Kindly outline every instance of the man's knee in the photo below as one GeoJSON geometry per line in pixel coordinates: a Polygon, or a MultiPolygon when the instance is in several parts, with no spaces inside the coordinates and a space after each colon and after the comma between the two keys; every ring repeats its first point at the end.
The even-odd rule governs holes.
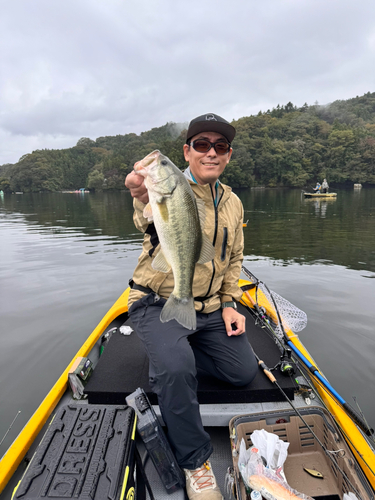
{"type": "Polygon", "coordinates": [[[235,373],[232,375],[232,379],[231,382],[233,385],[241,387],[250,384],[254,379],[256,375],[258,368],[256,364],[250,364],[246,366],[241,369],[237,369],[235,373]]]}
{"type": "Polygon", "coordinates": [[[156,376],[159,385],[168,385],[168,386],[182,383],[183,384],[195,378],[196,370],[194,358],[188,355],[187,356],[182,353],[178,355],[170,353],[159,360],[159,365],[156,370],[157,375],[156,376]]]}

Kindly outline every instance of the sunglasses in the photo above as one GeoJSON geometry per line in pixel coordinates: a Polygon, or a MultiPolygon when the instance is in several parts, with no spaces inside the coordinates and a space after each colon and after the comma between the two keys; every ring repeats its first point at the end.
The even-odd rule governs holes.
{"type": "Polygon", "coordinates": [[[230,151],[231,145],[225,141],[221,140],[214,143],[207,140],[201,139],[196,140],[188,142],[197,152],[202,153],[207,153],[213,147],[215,151],[218,155],[225,155],[230,151]]]}

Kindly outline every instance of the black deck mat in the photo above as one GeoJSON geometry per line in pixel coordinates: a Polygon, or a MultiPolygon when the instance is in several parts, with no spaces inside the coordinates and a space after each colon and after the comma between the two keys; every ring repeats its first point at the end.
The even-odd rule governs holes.
{"type": "MultiPolygon", "coordinates": [[[[157,397],[151,391],[148,381],[148,359],[142,345],[135,332],[127,336],[122,335],[118,330],[112,336],[101,357],[85,389],[90,404],[124,404],[125,398],[139,387],[143,388],[152,404],[157,404],[157,397]]],[[[198,371],[198,399],[200,404],[235,403],[250,403],[280,401],[286,400],[276,386],[271,383],[259,368],[256,378],[249,385],[242,387],[235,387],[231,384],[220,381],[202,371],[198,371]]],[[[247,317],[246,325],[248,338],[256,354],[270,367],[276,366],[280,359],[280,351],[272,338],[268,336],[264,330],[255,325],[252,317],[243,306],[239,305],[239,311],[247,317]]],[[[274,374],[279,384],[290,399],[294,398],[294,385],[290,378],[282,375],[279,370],[274,370],[274,374]]],[[[132,325],[129,319],[126,323],[132,325]]]]}

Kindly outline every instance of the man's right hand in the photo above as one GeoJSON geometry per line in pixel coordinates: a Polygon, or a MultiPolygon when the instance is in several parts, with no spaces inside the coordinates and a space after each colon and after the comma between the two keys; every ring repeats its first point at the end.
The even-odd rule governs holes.
{"type": "Polygon", "coordinates": [[[149,202],[148,192],[145,186],[144,181],[144,177],[138,174],[134,171],[130,172],[125,179],[125,185],[130,191],[131,196],[137,199],[141,202],[145,204],[149,202]]]}

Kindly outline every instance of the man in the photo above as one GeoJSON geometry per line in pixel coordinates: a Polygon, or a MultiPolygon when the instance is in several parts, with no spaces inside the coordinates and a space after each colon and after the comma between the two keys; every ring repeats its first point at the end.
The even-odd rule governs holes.
{"type": "Polygon", "coordinates": [[[327,180],[324,178],[321,188],[322,188],[322,192],[324,193],[328,193],[329,186],[327,180]]]}
{"type": "Polygon", "coordinates": [[[185,173],[196,197],[205,201],[206,217],[203,231],[215,247],[215,258],[211,262],[196,265],[193,287],[197,317],[197,330],[188,330],[174,320],[166,323],[160,323],[160,312],[173,288],[173,274],[155,271],[151,266],[153,259],[159,250],[156,229],[143,216],[143,210],[148,201],[148,195],[142,177],[133,172],[127,176],[125,183],[134,198],[134,220],[136,227],[145,233],[143,249],[133,276],[134,284],[129,296],[129,314],[139,337],[143,342],[150,361],[150,385],[157,396],[163,419],[168,429],[168,437],[180,467],[185,471],[187,492],[190,500],[221,500],[222,496],[208,459],[213,450],[209,435],[203,428],[197,398],[196,366],[220,379],[238,386],[245,385],[252,381],[257,371],[257,363],[245,333],[245,317],[237,311],[236,301],[240,300],[242,292],[238,285],[243,257],[243,207],[239,199],[229,188],[218,181],[232,155],[231,142],[235,135],[235,128],[218,115],[212,113],[197,117],[190,122],[184,147],[184,156],[189,165],[185,173]]]}
{"type": "Polygon", "coordinates": [[[315,192],[316,190],[316,193],[320,194],[321,186],[321,185],[318,181],[314,189],[315,192]]]}

